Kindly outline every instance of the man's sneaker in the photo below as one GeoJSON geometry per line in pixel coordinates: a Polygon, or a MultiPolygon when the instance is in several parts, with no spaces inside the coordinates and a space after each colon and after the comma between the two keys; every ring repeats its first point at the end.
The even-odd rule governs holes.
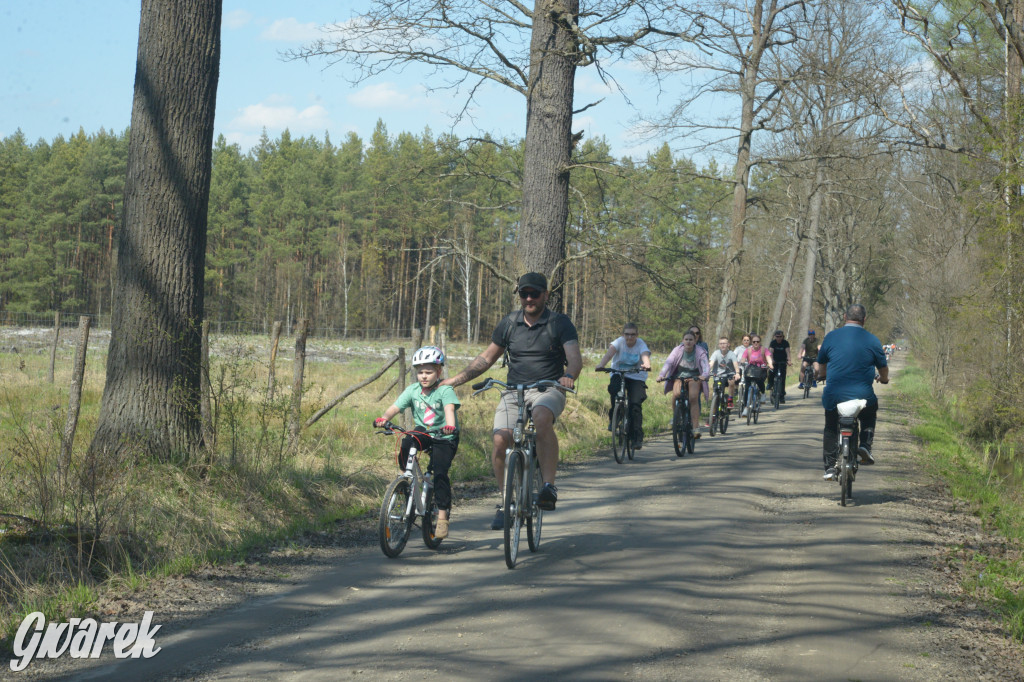
{"type": "Polygon", "coordinates": [[[544,487],[539,491],[537,504],[539,508],[546,511],[550,511],[555,509],[557,500],[557,489],[553,484],[545,483],[544,487]]]}
{"type": "Polygon", "coordinates": [[[785,396],[781,396],[780,399],[780,404],[784,404],[786,402],[786,398],[785,396]]]}
{"type": "Polygon", "coordinates": [[[875,462],[871,454],[869,447],[862,445],[858,446],[858,453],[861,465],[873,465],[875,462]]]}
{"type": "Polygon", "coordinates": [[[838,473],[835,467],[829,467],[824,474],[824,480],[833,481],[838,479],[838,473]]]}
{"type": "Polygon", "coordinates": [[[504,526],[504,517],[502,505],[497,505],[496,512],[491,524],[491,530],[503,530],[504,526]]]}
{"type": "Polygon", "coordinates": [[[801,381],[798,385],[798,389],[803,389],[804,387],[804,383],[802,382],[801,381]]]}
{"type": "Polygon", "coordinates": [[[635,439],[633,443],[633,449],[636,450],[642,449],[643,445],[643,443],[642,439],[635,439]]]}

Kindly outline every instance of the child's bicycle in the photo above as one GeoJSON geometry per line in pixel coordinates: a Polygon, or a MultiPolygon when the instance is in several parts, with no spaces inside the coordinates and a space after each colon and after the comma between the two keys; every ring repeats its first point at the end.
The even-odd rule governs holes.
{"type": "MultiPolygon", "coordinates": [[[[378,530],[381,549],[390,558],[397,558],[405,547],[417,517],[421,518],[421,526],[424,543],[429,549],[436,549],[443,541],[435,537],[438,514],[438,509],[434,500],[432,473],[430,466],[423,472],[418,457],[425,451],[429,452],[429,444],[422,447],[411,447],[404,463],[403,471],[390,484],[385,493],[380,512],[378,530]]],[[[404,431],[391,422],[385,422],[377,433],[387,435],[399,434],[416,437],[422,435],[424,431],[404,431]]],[[[401,467],[401,451],[398,461],[401,467]]]]}
{"type": "Polygon", "coordinates": [[[634,442],[631,434],[632,426],[629,420],[629,407],[626,389],[625,374],[639,371],[639,365],[622,369],[599,368],[595,371],[610,373],[619,377],[619,388],[614,398],[614,405],[611,418],[612,432],[612,444],[613,454],[616,462],[621,464],[625,458],[632,460],[634,456],[634,442]]]}

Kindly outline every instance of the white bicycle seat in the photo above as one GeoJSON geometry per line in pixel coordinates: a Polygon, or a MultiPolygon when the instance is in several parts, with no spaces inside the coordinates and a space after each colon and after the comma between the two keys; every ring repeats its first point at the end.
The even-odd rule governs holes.
{"type": "Polygon", "coordinates": [[[865,399],[855,399],[838,403],[837,408],[840,416],[848,418],[857,416],[866,406],[868,401],[865,399]]]}

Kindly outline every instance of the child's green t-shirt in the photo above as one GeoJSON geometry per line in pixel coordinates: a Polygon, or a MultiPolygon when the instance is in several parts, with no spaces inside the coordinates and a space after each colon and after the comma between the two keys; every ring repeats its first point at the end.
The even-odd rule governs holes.
{"type": "Polygon", "coordinates": [[[457,411],[461,404],[453,388],[449,386],[439,386],[429,393],[424,393],[419,383],[415,383],[408,386],[394,403],[401,410],[411,407],[413,411],[414,420],[417,426],[426,430],[436,429],[437,433],[431,434],[436,438],[452,439],[455,435],[445,436],[439,432],[445,424],[444,407],[449,404],[456,405],[456,428],[458,428],[458,415],[457,411]]]}

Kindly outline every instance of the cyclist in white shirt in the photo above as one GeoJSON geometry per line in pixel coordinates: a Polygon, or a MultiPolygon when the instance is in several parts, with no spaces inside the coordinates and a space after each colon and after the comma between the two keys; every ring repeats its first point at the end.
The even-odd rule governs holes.
{"type": "MultiPolygon", "coordinates": [[[[636,449],[641,449],[643,440],[642,405],[647,396],[646,378],[651,367],[650,362],[651,353],[646,343],[638,337],[638,326],[633,323],[628,323],[624,326],[623,335],[611,342],[608,350],[595,369],[603,369],[610,359],[613,369],[623,369],[639,366],[640,371],[625,374],[627,398],[629,407],[630,436],[636,449]]],[[[612,375],[608,389],[613,401],[620,388],[620,375],[612,375]]]]}
{"type": "Polygon", "coordinates": [[[729,394],[727,398],[728,407],[732,409],[740,372],[739,363],[735,354],[729,347],[729,338],[724,336],[719,339],[717,350],[708,358],[712,376],[724,376],[728,377],[729,394]]]}

